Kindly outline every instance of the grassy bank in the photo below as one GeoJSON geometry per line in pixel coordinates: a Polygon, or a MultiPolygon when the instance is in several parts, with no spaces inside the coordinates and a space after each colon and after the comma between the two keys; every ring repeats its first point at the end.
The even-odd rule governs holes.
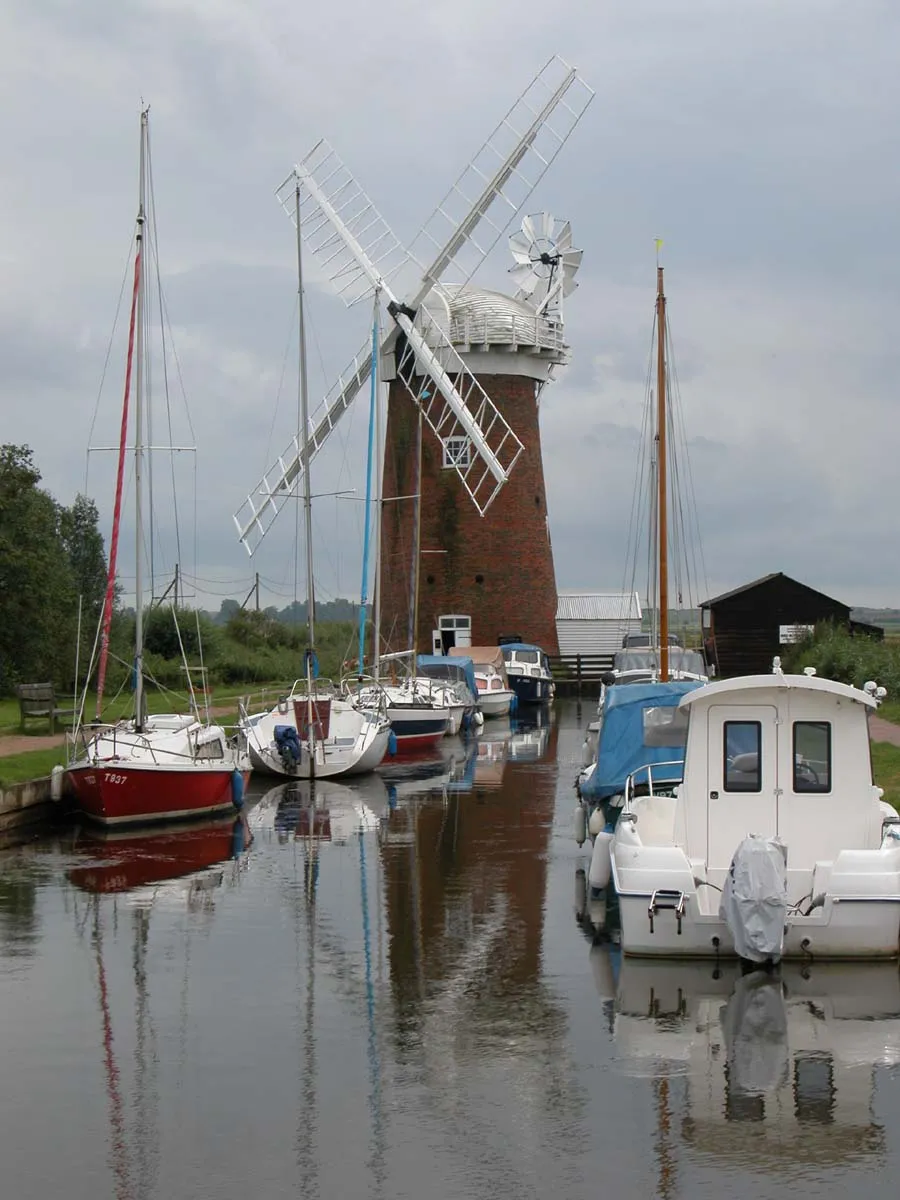
{"type": "Polygon", "coordinates": [[[873,772],[873,777],[876,784],[884,790],[884,799],[900,812],[900,748],[889,744],[873,742],[871,748],[873,772]]]}

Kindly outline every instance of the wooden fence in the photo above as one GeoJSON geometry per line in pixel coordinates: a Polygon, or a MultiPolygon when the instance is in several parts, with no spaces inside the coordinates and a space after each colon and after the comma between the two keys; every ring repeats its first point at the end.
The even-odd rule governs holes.
{"type": "Polygon", "coordinates": [[[599,695],[601,679],[604,673],[612,670],[613,654],[575,654],[577,655],[550,656],[550,666],[556,685],[557,695],[566,696],[599,695]]]}

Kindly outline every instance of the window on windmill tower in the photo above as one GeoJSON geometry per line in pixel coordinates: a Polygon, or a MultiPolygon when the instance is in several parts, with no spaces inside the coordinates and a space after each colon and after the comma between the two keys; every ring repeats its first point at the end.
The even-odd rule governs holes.
{"type": "Polygon", "coordinates": [[[466,467],[470,466],[472,452],[470,440],[465,436],[452,436],[443,439],[443,460],[442,464],[443,468],[466,467]]]}

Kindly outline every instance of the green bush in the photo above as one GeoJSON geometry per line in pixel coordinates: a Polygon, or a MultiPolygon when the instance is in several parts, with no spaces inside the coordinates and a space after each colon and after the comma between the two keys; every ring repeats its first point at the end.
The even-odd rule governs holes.
{"type": "Polygon", "coordinates": [[[852,635],[844,628],[828,623],[823,623],[816,626],[812,636],[790,648],[783,656],[784,670],[800,673],[804,667],[815,667],[817,674],[859,687],[870,679],[887,688],[889,698],[900,699],[900,644],[878,640],[863,634],[852,635]]]}

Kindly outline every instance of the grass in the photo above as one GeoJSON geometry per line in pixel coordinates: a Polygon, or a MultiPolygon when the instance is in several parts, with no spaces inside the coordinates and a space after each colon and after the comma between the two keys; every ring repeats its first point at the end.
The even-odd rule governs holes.
{"type": "MultiPolygon", "coordinates": [[[[225,685],[211,689],[211,706],[217,709],[228,709],[228,716],[218,719],[226,724],[237,722],[238,700],[250,693],[263,704],[273,704],[279,695],[287,692],[293,680],[241,686],[225,685]]],[[[1,698],[0,703],[0,735],[46,736],[49,732],[49,720],[29,719],[24,732],[20,726],[20,716],[18,700],[14,698],[1,698]]],[[[149,714],[190,710],[187,694],[158,691],[150,686],[146,693],[149,714]]],[[[104,703],[103,720],[114,721],[132,715],[132,692],[126,691],[104,703]]],[[[92,717],[95,709],[96,693],[89,693],[85,709],[86,718],[92,717]]],[[[75,702],[72,698],[57,696],[57,707],[73,707],[75,702]]],[[[57,719],[56,732],[63,732],[71,724],[57,719]]]]}
{"type": "Polygon", "coordinates": [[[31,781],[49,776],[53,767],[57,765],[66,765],[66,746],[60,746],[25,752],[10,756],[0,757],[0,788],[31,781]]]}
{"type": "Polygon", "coordinates": [[[871,748],[873,775],[875,783],[884,790],[884,800],[900,811],[900,747],[885,743],[873,742],[871,748]]]}

